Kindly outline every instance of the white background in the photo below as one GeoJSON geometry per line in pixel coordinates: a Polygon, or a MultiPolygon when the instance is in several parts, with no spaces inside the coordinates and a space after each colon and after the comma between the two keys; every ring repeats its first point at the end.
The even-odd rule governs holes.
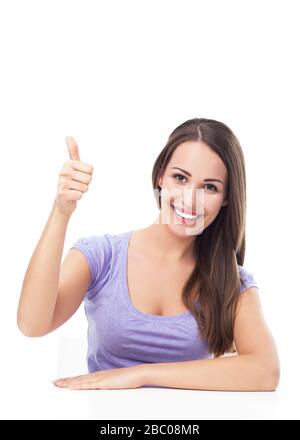
{"type": "Polygon", "coordinates": [[[191,1],[153,1],[32,0],[22,1],[0,1],[0,68],[1,223],[1,299],[0,316],[1,352],[0,375],[1,383],[0,418],[170,418],[174,419],[235,418],[300,418],[298,373],[299,367],[299,207],[299,18],[297,1],[191,1]],[[87,324],[82,306],[65,325],[43,338],[27,338],[17,329],[16,314],[22,282],[31,256],[48,218],[56,192],[59,171],[69,158],[64,136],[73,135],[80,147],[81,160],[94,165],[93,182],[77,206],[68,226],[63,258],[74,240],[89,234],[118,233],[143,227],[153,222],[158,212],[152,191],[151,174],[154,162],[174,127],[193,117],[214,118],[230,126],[241,142],[246,161],[248,209],[247,216],[247,248],[244,266],[254,274],[259,285],[264,314],[278,347],[281,363],[281,382],[276,392],[238,393],[167,389],[76,391],[54,388],[51,382],[54,378],[86,373],[85,357],[87,324]]]}

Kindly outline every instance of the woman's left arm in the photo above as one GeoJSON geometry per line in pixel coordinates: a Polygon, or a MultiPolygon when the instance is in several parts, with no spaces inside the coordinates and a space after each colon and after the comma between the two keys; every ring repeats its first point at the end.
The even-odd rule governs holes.
{"type": "Polygon", "coordinates": [[[251,287],[240,294],[234,328],[234,342],[238,354],[209,359],[178,362],[143,364],[143,385],[202,390],[238,391],[274,391],[278,386],[280,375],[280,363],[275,342],[269,330],[264,318],[257,288],[251,287]]]}

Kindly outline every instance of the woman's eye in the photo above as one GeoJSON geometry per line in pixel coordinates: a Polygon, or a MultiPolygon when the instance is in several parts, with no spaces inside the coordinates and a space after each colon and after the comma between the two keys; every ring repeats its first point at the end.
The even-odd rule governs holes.
{"type": "MultiPolygon", "coordinates": [[[[185,179],[186,179],[186,177],[180,174],[176,174],[173,176],[177,182],[182,183],[183,181],[181,179],[182,178],[185,179]],[[181,178],[180,179],[178,181],[177,177],[181,178]]],[[[213,192],[216,192],[217,191],[217,187],[215,185],[211,184],[205,184],[205,186],[212,188],[209,190],[213,190],[213,192]]]]}
{"type": "Polygon", "coordinates": [[[217,190],[216,186],[211,184],[207,184],[206,186],[209,186],[213,188],[213,191],[217,191],[217,190]]]}
{"type": "Polygon", "coordinates": [[[185,176],[183,176],[179,174],[176,174],[173,176],[175,179],[176,180],[181,183],[182,183],[182,180],[177,180],[177,177],[181,177],[185,179],[185,176]]]}

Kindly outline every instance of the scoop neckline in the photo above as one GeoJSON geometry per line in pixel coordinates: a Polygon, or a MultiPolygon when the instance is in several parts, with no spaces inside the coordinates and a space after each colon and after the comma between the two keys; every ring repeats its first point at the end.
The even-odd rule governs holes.
{"type": "Polygon", "coordinates": [[[185,319],[192,316],[190,311],[188,310],[179,314],[173,315],[165,315],[165,316],[146,313],[141,311],[135,307],[131,300],[129,292],[128,281],[127,277],[128,257],[128,252],[130,239],[133,231],[131,230],[124,233],[125,237],[125,240],[123,240],[122,253],[122,272],[123,292],[125,301],[130,310],[140,317],[150,320],[165,321],[171,321],[185,319]]]}

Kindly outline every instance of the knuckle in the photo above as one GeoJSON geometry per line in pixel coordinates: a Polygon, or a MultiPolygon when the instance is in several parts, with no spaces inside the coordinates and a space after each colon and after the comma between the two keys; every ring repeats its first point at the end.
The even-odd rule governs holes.
{"type": "Polygon", "coordinates": [[[88,169],[88,171],[89,173],[93,173],[94,167],[90,164],[86,164],[88,169]]]}
{"type": "Polygon", "coordinates": [[[60,177],[61,175],[61,177],[66,175],[66,171],[67,170],[64,169],[60,170],[59,175],[60,177]]]}

